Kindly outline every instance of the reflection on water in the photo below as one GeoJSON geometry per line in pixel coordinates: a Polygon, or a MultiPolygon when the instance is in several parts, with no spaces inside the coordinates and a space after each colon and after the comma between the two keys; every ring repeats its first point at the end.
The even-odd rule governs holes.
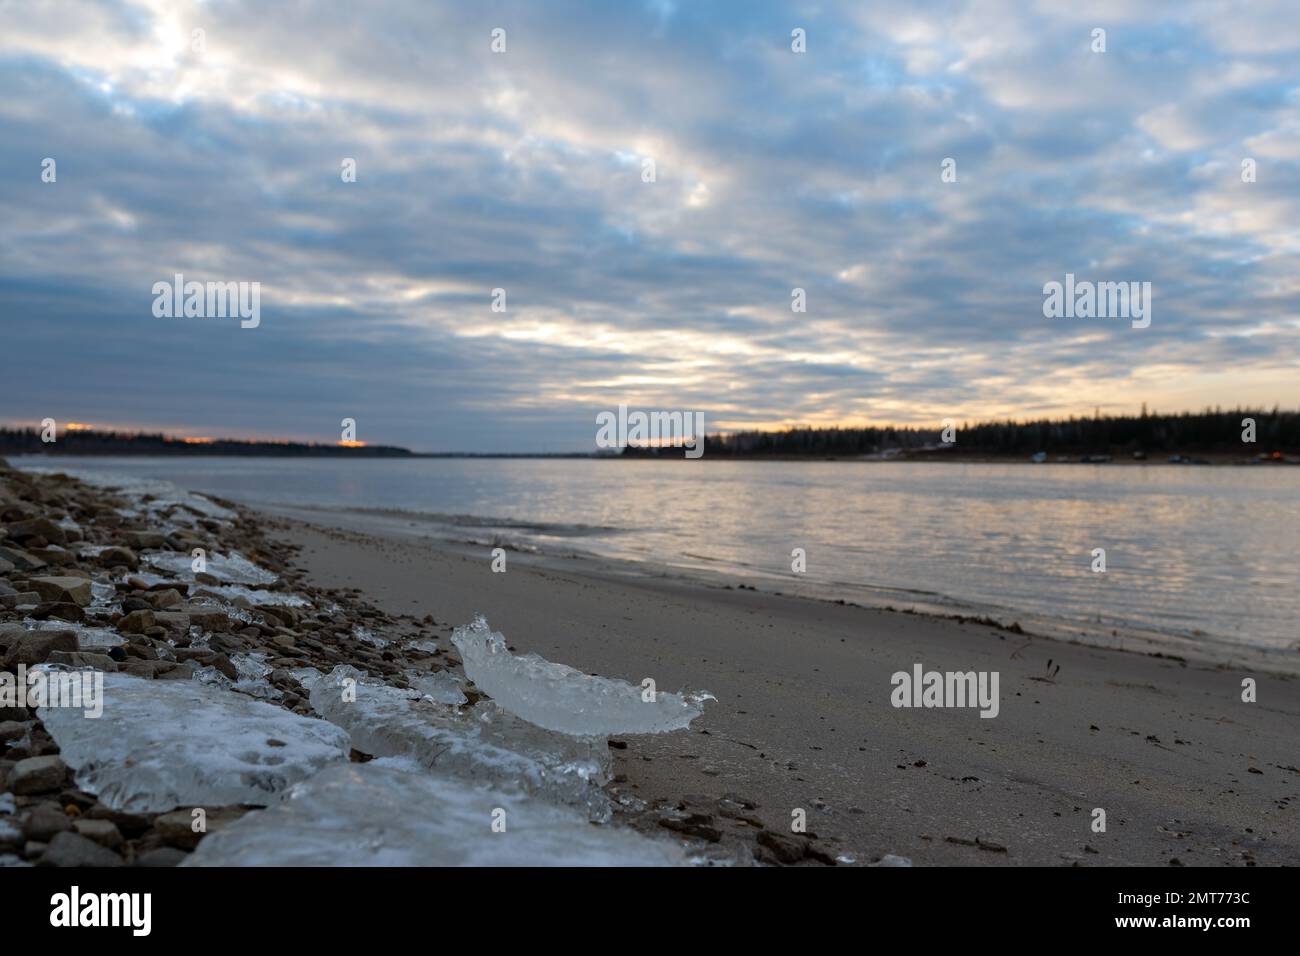
{"type": "Polygon", "coordinates": [[[495,520],[456,522],[460,537],[491,538],[492,529],[528,543],[751,576],[764,586],[856,600],[1038,615],[1093,627],[1140,627],[1194,638],[1294,648],[1300,599],[1295,584],[1296,553],[1300,543],[1300,469],[1268,466],[1208,468],[1165,466],[1021,465],[818,462],[759,462],[460,459],[382,460],[62,458],[39,463],[169,479],[182,486],[247,502],[398,510],[495,520]],[[807,573],[796,576],[790,571],[793,548],[807,550],[807,573]],[[1106,549],[1107,573],[1090,571],[1092,549],[1106,549]]]}

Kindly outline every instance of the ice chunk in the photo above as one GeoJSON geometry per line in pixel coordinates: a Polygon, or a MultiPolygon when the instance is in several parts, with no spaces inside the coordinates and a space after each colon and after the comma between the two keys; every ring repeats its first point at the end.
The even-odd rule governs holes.
{"type": "Polygon", "coordinates": [[[378,636],[368,629],[357,624],[353,629],[353,636],[357,639],[379,648],[387,647],[390,642],[386,639],[378,636]]]}
{"type": "Polygon", "coordinates": [[[574,810],[460,781],[370,764],[339,764],[293,786],[278,803],[265,810],[252,812],[206,837],[183,866],[650,866],[683,865],[686,858],[676,845],[615,826],[595,826],[574,810]]]}
{"type": "Polygon", "coordinates": [[[265,663],[266,655],[262,653],[233,654],[230,658],[237,672],[237,679],[233,681],[214,667],[206,666],[195,668],[194,678],[204,683],[229,689],[261,699],[276,701],[283,699],[283,693],[266,679],[273,669],[265,663]]]}
{"type": "Polygon", "coordinates": [[[534,654],[515,656],[508,649],[503,635],[491,631],[481,614],[471,625],[458,626],[450,639],[460,652],[467,676],[502,708],[541,727],[563,733],[579,735],[658,733],[686,728],[703,710],[703,701],[715,698],[705,692],[682,695],[657,691],[649,702],[644,698],[642,688],[617,679],[590,676],[566,665],[550,662],[534,654]]]}
{"type": "Polygon", "coordinates": [[[456,707],[466,703],[467,699],[461,689],[459,681],[450,673],[443,671],[424,674],[408,674],[407,681],[409,685],[437,703],[456,707]]]}
{"type": "MultiPolygon", "coordinates": [[[[273,583],[278,579],[276,575],[258,566],[237,551],[231,551],[227,556],[214,552],[206,556],[206,572],[221,580],[230,583],[264,585],[273,583]]],[[[141,557],[144,563],[168,572],[183,580],[191,581],[195,579],[191,557],[188,553],[166,552],[147,552],[141,557]]]]}
{"type": "Polygon", "coordinates": [[[55,620],[36,621],[31,619],[27,619],[22,623],[26,629],[38,631],[73,631],[78,637],[80,649],[86,651],[101,651],[125,644],[127,639],[110,629],[90,626],[74,622],[55,620]]]}
{"type": "Polygon", "coordinates": [[[579,738],[547,732],[483,702],[462,714],[424,698],[420,690],[402,690],[377,682],[350,665],[339,665],[326,676],[304,668],[292,672],[309,691],[311,705],[320,716],[349,731],[354,748],[379,757],[409,757],[428,769],[481,783],[539,794],[555,802],[582,808],[593,819],[607,819],[610,813],[608,799],[598,787],[608,780],[610,762],[606,742],[599,738],[579,738]]]}
{"type": "Polygon", "coordinates": [[[105,673],[102,716],[94,720],[71,708],[41,708],[40,718],[59,746],[62,758],[74,769],[77,783],[112,808],[140,812],[165,811],[179,806],[266,803],[272,796],[334,761],[348,758],[348,735],[332,724],[195,681],[154,681],[119,673],[105,673]]]}
{"type": "Polygon", "coordinates": [[[117,600],[117,590],[111,583],[92,581],[92,602],[91,607],[97,609],[107,608],[115,604],[117,600]]]}
{"type": "Polygon", "coordinates": [[[210,595],[229,601],[242,596],[251,606],[277,606],[300,607],[308,606],[310,601],[294,593],[251,589],[242,585],[206,585],[197,589],[191,589],[190,596],[199,597],[210,595]]]}

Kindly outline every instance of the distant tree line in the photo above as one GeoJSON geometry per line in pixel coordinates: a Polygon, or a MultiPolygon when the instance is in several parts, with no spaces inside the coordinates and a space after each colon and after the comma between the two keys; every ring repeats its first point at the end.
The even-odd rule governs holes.
{"type": "MultiPolygon", "coordinates": [[[[1282,411],[1276,407],[1272,410],[1244,409],[1225,411],[1220,408],[1174,414],[1147,413],[1145,407],[1140,415],[1078,417],[1056,420],[1012,421],[963,424],[955,428],[955,449],[965,453],[1027,457],[1042,451],[1048,455],[1183,455],[1235,453],[1246,457],[1277,452],[1291,456],[1300,451],[1300,411],[1282,411]],[[1255,443],[1243,443],[1243,418],[1255,421],[1255,443]]],[[[881,454],[893,450],[909,453],[942,446],[943,427],[870,426],[857,428],[830,427],[826,428],[796,427],[780,431],[745,431],[705,436],[705,457],[848,457],[881,454]]],[[[628,447],[623,455],[634,457],[681,457],[681,449],[649,449],[628,447]]]]}
{"type": "Polygon", "coordinates": [[[220,439],[187,440],[159,434],[145,434],[92,430],[57,430],[55,442],[44,442],[41,429],[20,429],[0,428],[0,454],[107,455],[142,455],[165,456],[192,455],[338,457],[405,457],[413,455],[407,448],[380,445],[353,447],[326,444],[220,439]]]}

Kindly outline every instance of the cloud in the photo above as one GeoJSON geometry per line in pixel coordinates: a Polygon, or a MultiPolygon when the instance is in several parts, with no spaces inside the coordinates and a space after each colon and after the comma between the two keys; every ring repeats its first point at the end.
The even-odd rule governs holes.
{"type": "Polygon", "coordinates": [[[1300,163],[1296,150],[1299,35],[1284,4],[1246,5],[1229,18],[1213,5],[1105,3],[1082,13],[1050,3],[845,4],[364,4],[159,3],[0,4],[0,202],[9,214],[0,243],[0,310],[7,421],[60,417],[204,432],[332,439],[342,416],[356,417],[366,438],[437,450],[590,449],[595,411],[620,404],[703,409],[712,424],[911,420],[1266,400],[1294,404],[1300,163]],[[1156,319],[1142,332],[1119,320],[1044,320],[1041,286],[1064,276],[1153,282],[1156,319]],[[220,319],[154,319],[150,287],[180,271],[188,278],[261,282],[263,323],[254,331],[220,319]],[[42,158],[57,159],[58,182],[40,182],[42,158]],[[806,29],[808,52],[790,52],[792,28],[806,29]],[[1107,52],[1091,52],[1092,28],[1107,29],[1107,52]],[[806,290],[808,312],[790,311],[792,288],[806,290]],[[493,28],[507,30],[507,52],[490,52],[493,28]],[[940,180],[943,159],[956,159],[957,182],[940,180]],[[508,311],[491,311],[494,288],[507,290],[508,311]],[[1241,181],[1244,157],[1257,160],[1256,182],[1241,181]],[[357,182],[341,181],[343,159],[356,160],[357,182]]]}

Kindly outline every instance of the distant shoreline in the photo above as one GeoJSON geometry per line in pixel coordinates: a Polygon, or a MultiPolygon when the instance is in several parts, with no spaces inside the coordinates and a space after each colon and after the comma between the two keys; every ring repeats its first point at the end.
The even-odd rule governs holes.
{"type": "MultiPolygon", "coordinates": [[[[305,452],[266,450],[253,451],[193,450],[186,449],[164,450],[89,449],[32,450],[0,447],[0,456],[11,457],[59,459],[66,458],[216,458],[374,460],[394,461],[439,459],[444,460],[580,460],[634,462],[670,462],[684,460],[678,449],[675,455],[631,453],[623,455],[572,452],[568,453],[446,452],[421,453],[403,449],[398,453],[370,452],[346,449],[305,452]]],[[[1022,455],[996,455],[984,453],[921,453],[889,455],[705,455],[696,461],[729,462],[759,462],[875,464],[936,463],[947,465],[978,464],[1164,466],[1218,466],[1300,465],[1300,456],[1287,456],[1270,460],[1219,453],[1179,456],[1179,461],[1164,455],[1135,459],[1130,456],[1052,456],[1040,463],[1022,455]]]]}

